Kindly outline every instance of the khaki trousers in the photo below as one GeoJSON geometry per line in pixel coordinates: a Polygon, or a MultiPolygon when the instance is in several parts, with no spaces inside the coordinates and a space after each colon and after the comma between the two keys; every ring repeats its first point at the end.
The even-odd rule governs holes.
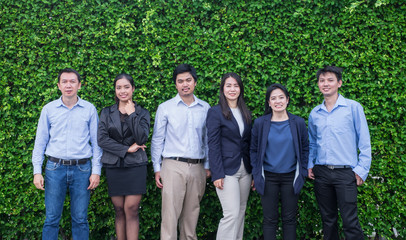
{"type": "Polygon", "coordinates": [[[163,184],[162,195],[162,209],[161,213],[162,217],[161,228],[161,240],[177,240],[177,227],[179,222],[179,240],[197,240],[196,227],[199,215],[200,207],[200,202],[204,194],[206,183],[206,174],[202,164],[191,164],[169,159],[164,159],[162,163],[161,174],[161,179],[163,184]]]}
{"type": "Polygon", "coordinates": [[[222,190],[216,188],[217,194],[222,206],[223,212],[223,217],[220,221],[217,232],[216,240],[243,240],[244,222],[246,206],[250,190],[252,180],[252,176],[246,170],[242,161],[239,169],[233,176],[226,175],[224,179],[224,185],[222,190]]]}

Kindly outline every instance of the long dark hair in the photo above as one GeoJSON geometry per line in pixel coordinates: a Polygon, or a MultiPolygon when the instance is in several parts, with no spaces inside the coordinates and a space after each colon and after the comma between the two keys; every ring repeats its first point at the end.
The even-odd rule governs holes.
{"type": "MultiPolygon", "coordinates": [[[[135,84],[133,78],[129,75],[125,73],[123,73],[118,75],[117,75],[115,79],[113,85],[114,83],[114,90],[116,87],[116,82],[121,79],[125,79],[129,81],[132,87],[135,88],[135,84]]],[[[116,103],[118,104],[119,103],[119,99],[117,98],[116,94],[114,94],[116,103]]]]}
{"type": "MultiPolygon", "coordinates": [[[[272,109],[269,105],[269,101],[271,93],[276,89],[280,89],[281,90],[284,92],[286,98],[289,99],[289,94],[287,89],[283,85],[276,83],[271,85],[267,88],[267,89],[265,101],[265,110],[263,115],[268,115],[266,114],[272,113],[272,109]]],[[[288,106],[290,101],[289,101],[287,105],[288,106]]]]}
{"type": "Polygon", "coordinates": [[[232,78],[236,80],[239,86],[240,90],[240,94],[238,97],[237,101],[237,105],[241,112],[243,117],[245,120],[247,124],[251,124],[252,119],[251,114],[246,105],[244,99],[244,87],[241,78],[238,74],[231,72],[224,74],[221,80],[219,95],[219,102],[222,112],[222,113],[226,119],[231,120],[231,118],[232,114],[226,98],[224,94],[224,88],[226,80],[227,79],[231,77],[232,78]]]}

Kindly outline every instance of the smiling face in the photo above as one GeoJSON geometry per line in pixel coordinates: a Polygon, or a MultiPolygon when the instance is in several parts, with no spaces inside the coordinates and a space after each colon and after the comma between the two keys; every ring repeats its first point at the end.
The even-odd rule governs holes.
{"type": "Polygon", "coordinates": [[[342,81],[340,80],[338,81],[336,76],[335,74],[330,72],[325,72],[327,73],[322,74],[319,76],[318,85],[319,89],[324,96],[325,97],[330,97],[337,96],[338,94],[338,90],[341,86],[342,85],[342,81]]]}
{"type": "Polygon", "coordinates": [[[122,102],[127,102],[130,100],[132,100],[133,93],[135,89],[134,88],[131,84],[130,81],[124,78],[120,78],[122,79],[117,80],[115,84],[115,89],[116,97],[122,102]]]}
{"type": "Polygon", "coordinates": [[[286,111],[287,106],[289,102],[289,99],[281,89],[277,88],[271,92],[270,97],[268,101],[269,105],[272,109],[273,113],[278,112],[282,112],[286,111]]]}
{"type": "Polygon", "coordinates": [[[176,76],[176,88],[181,98],[185,97],[189,97],[192,96],[196,85],[196,83],[192,75],[188,72],[183,72],[185,73],[181,73],[176,76]]]}
{"type": "Polygon", "coordinates": [[[240,96],[240,87],[236,79],[230,77],[225,80],[224,88],[223,89],[224,95],[230,106],[230,102],[235,102],[237,101],[239,96],[240,96]]]}
{"type": "Polygon", "coordinates": [[[60,75],[59,83],[58,81],[58,87],[62,94],[63,98],[75,98],[77,97],[77,93],[81,86],[81,83],[80,83],[76,74],[72,72],[65,72],[60,75]]]}

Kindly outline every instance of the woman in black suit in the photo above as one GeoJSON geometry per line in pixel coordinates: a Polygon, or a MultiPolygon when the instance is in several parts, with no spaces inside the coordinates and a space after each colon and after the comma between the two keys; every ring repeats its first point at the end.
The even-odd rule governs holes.
{"type": "Polygon", "coordinates": [[[220,221],[217,233],[217,240],[238,240],[243,238],[244,221],[246,205],[252,180],[249,153],[249,146],[251,127],[251,114],[244,101],[244,88],[240,76],[234,73],[227,73],[222,77],[220,88],[219,104],[209,109],[206,121],[208,134],[209,160],[213,183],[216,187],[216,191],[221,203],[223,211],[223,217],[220,221]]]}
{"type": "Polygon", "coordinates": [[[150,124],[150,115],[148,111],[138,105],[132,98],[135,87],[133,79],[130,75],[124,74],[120,74],[114,79],[115,95],[116,104],[103,109],[101,113],[98,130],[98,144],[103,149],[102,162],[106,170],[106,174],[108,186],[108,192],[114,206],[115,212],[115,224],[117,239],[138,239],[139,229],[139,220],[138,211],[142,195],[146,193],[147,157],[145,150],[145,144],[148,140],[150,124]]]}
{"type": "Polygon", "coordinates": [[[263,231],[265,240],[276,239],[276,232],[278,228],[279,208],[279,198],[281,203],[281,211],[283,231],[283,239],[296,240],[296,217],[299,194],[307,175],[307,169],[309,145],[308,140],[308,133],[304,119],[295,115],[289,113],[286,109],[289,103],[289,95],[287,89],[280,84],[272,84],[267,90],[265,102],[265,112],[263,116],[255,120],[252,132],[250,153],[253,169],[254,185],[257,191],[261,196],[261,201],[263,209],[263,231]]]}

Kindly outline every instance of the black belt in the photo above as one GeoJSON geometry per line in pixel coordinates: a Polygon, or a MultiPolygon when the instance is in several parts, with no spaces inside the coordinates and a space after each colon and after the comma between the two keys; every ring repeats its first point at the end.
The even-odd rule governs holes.
{"type": "Polygon", "coordinates": [[[321,165],[324,166],[332,170],[336,169],[340,169],[351,168],[351,166],[347,165],[321,165]]]}
{"type": "Polygon", "coordinates": [[[184,162],[194,164],[198,164],[203,162],[203,159],[194,159],[179,157],[167,157],[167,159],[168,159],[184,162]]]}
{"type": "Polygon", "coordinates": [[[87,163],[90,159],[89,158],[81,159],[65,159],[57,158],[50,156],[48,158],[49,161],[57,163],[61,163],[63,165],[72,165],[83,164],[87,163]]]}

